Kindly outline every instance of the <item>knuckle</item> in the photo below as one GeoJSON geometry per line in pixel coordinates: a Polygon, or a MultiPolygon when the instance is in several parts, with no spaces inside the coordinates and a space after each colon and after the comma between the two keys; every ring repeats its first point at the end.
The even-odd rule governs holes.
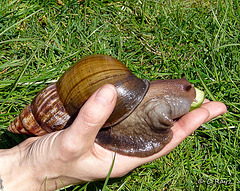
{"type": "Polygon", "coordinates": [[[57,156],[58,160],[63,161],[67,161],[73,158],[74,158],[75,155],[79,154],[79,146],[73,143],[72,139],[71,141],[65,141],[63,145],[62,143],[61,146],[59,148],[59,153],[58,151],[56,158],[57,156]]]}

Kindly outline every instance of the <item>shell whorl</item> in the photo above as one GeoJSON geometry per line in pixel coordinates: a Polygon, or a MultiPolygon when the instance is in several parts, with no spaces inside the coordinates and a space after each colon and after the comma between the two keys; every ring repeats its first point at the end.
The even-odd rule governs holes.
{"type": "Polygon", "coordinates": [[[66,111],[58,95],[55,82],[45,88],[40,92],[37,95],[31,103],[27,105],[21,113],[10,125],[8,130],[15,133],[26,134],[30,134],[41,135],[62,129],[66,124],[70,118],[70,115],[66,111]]]}
{"type": "Polygon", "coordinates": [[[17,116],[13,122],[9,125],[8,130],[11,132],[21,134],[33,134],[30,132],[35,132],[37,136],[38,135],[42,135],[48,133],[43,129],[41,127],[35,119],[32,113],[31,108],[31,104],[28,104],[23,110],[20,115],[17,116]]]}

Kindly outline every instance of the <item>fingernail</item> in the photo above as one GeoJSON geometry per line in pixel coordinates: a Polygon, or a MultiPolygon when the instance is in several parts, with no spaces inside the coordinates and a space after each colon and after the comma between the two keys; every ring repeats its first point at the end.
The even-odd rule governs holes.
{"type": "Polygon", "coordinates": [[[95,101],[102,105],[106,106],[107,105],[111,104],[115,97],[116,91],[113,85],[105,85],[101,87],[97,93],[95,97],[95,101]]]}

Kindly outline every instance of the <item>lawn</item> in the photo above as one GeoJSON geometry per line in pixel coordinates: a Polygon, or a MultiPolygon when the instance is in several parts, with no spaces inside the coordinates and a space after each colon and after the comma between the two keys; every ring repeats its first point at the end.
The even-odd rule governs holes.
{"type": "MultiPolygon", "coordinates": [[[[85,1],[45,0],[41,1],[25,0],[1,0],[0,5],[0,148],[9,148],[21,142],[28,137],[10,133],[6,130],[9,124],[43,87],[52,82],[56,81],[67,68],[77,60],[85,56],[93,54],[103,54],[110,55],[120,60],[127,65],[136,76],[150,80],[180,78],[184,76],[197,87],[205,92],[208,99],[224,102],[228,109],[227,113],[203,125],[168,155],[140,167],[136,169],[122,178],[109,180],[106,190],[240,190],[240,155],[239,151],[240,119],[240,4],[237,0],[214,0],[210,1],[200,0],[185,0],[163,1],[159,0],[125,1],[85,1]]],[[[94,182],[69,188],[69,190],[102,190],[104,182],[94,182]]]]}

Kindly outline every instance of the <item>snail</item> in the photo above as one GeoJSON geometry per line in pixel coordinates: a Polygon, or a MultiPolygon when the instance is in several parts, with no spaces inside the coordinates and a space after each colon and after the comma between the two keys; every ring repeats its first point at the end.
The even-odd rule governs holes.
{"type": "Polygon", "coordinates": [[[116,105],[111,115],[99,132],[95,140],[96,143],[107,149],[124,155],[140,157],[150,156],[159,151],[172,140],[172,127],[175,119],[189,112],[192,103],[196,96],[195,87],[185,78],[170,80],[156,80],[150,82],[144,79],[139,79],[121,62],[111,56],[101,55],[92,55],[81,59],[71,66],[60,78],[56,83],[51,84],[38,93],[31,103],[26,106],[23,110],[9,126],[8,130],[15,133],[26,134],[41,135],[67,128],[73,121],[81,107],[90,96],[99,88],[105,84],[112,84],[116,87],[118,94],[116,105]]]}

